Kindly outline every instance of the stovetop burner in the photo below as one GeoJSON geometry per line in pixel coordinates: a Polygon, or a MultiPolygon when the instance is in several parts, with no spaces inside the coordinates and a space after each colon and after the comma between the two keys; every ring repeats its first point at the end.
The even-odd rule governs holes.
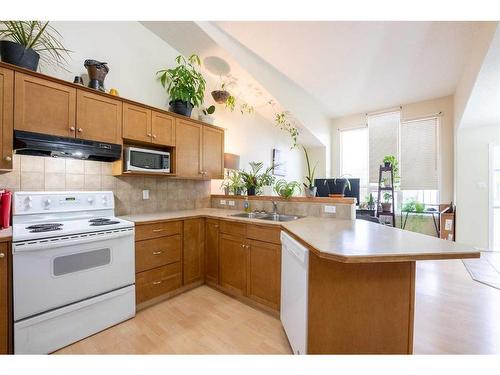
{"type": "Polygon", "coordinates": [[[92,219],[88,221],[91,223],[90,226],[101,226],[108,225],[119,224],[120,222],[105,218],[95,218],[97,219],[92,219]]]}
{"type": "Polygon", "coordinates": [[[92,223],[100,223],[107,222],[111,221],[111,219],[105,218],[96,218],[94,219],[90,219],[89,222],[92,223]]]}
{"type": "Polygon", "coordinates": [[[26,229],[30,230],[30,233],[34,233],[45,232],[60,230],[62,229],[63,224],[59,223],[47,223],[43,224],[37,224],[26,227],[26,229]]]}

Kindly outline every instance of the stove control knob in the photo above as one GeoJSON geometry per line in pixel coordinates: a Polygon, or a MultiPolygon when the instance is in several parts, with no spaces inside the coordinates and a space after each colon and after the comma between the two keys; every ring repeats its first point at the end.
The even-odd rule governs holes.
{"type": "Polygon", "coordinates": [[[88,203],[92,205],[94,202],[94,198],[92,197],[90,197],[87,199],[88,203]]]}
{"type": "Polygon", "coordinates": [[[51,199],[50,198],[46,198],[48,199],[45,199],[44,203],[46,207],[49,207],[51,203],[51,199]]]}
{"type": "Polygon", "coordinates": [[[30,202],[29,201],[26,205],[26,209],[32,208],[33,204],[30,202]]]}

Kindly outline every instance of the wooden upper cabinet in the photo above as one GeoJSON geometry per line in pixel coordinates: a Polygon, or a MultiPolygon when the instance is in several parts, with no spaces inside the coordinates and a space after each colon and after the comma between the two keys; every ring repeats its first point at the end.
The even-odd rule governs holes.
{"type": "Polygon", "coordinates": [[[175,118],[166,114],[154,111],[152,111],[152,127],[151,131],[152,137],[152,141],[154,144],[170,146],[175,146],[176,138],[176,131],[175,118]]]}
{"type": "Polygon", "coordinates": [[[131,140],[135,140],[145,142],[151,142],[152,136],[151,126],[152,116],[151,110],[146,108],[126,103],[123,103],[123,138],[131,140]]]}
{"type": "Polygon", "coordinates": [[[247,257],[248,269],[247,292],[248,297],[260,303],[279,311],[280,303],[281,275],[281,249],[280,245],[254,240],[247,240],[248,252],[248,259],[247,257]]]}
{"type": "Polygon", "coordinates": [[[7,170],[12,169],[13,139],[13,106],[14,84],[14,75],[13,71],[6,69],[0,67],[0,148],[0,153],[1,157],[0,164],[0,169],[7,170]]]}
{"type": "Polygon", "coordinates": [[[176,175],[180,177],[200,178],[203,177],[202,172],[201,156],[202,148],[202,136],[203,126],[200,124],[186,120],[180,119],[176,119],[176,175]]]}
{"type": "Polygon", "coordinates": [[[214,179],[224,179],[224,131],[221,129],[203,126],[203,142],[202,146],[203,152],[203,166],[202,173],[205,175],[202,177],[206,177],[214,179]]]}
{"type": "Polygon", "coordinates": [[[218,265],[219,259],[219,221],[212,219],[207,219],[205,227],[205,280],[213,283],[218,285],[219,279],[218,275],[219,271],[219,267],[218,265]]]}
{"type": "Polygon", "coordinates": [[[55,83],[51,81],[16,72],[15,77],[14,112],[14,129],[60,136],[71,137],[75,135],[75,127],[76,119],[75,115],[76,105],[76,89],[62,84],[55,83]]]}
{"type": "Polygon", "coordinates": [[[203,280],[204,276],[204,255],[205,233],[205,219],[201,218],[196,218],[194,219],[190,219],[184,220],[183,239],[183,283],[186,285],[198,281],[203,280]]]}
{"type": "Polygon", "coordinates": [[[245,295],[247,287],[247,277],[246,273],[247,269],[247,257],[245,245],[245,238],[242,236],[236,236],[223,233],[220,235],[219,260],[219,284],[223,287],[237,295],[245,295]]]}
{"type": "Polygon", "coordinates": [[[77,91],[77,129],[76,136],[79,138],[103,142],[122,144],[122,102],[102,95],[96,94],[81,90],[77,91]]]}

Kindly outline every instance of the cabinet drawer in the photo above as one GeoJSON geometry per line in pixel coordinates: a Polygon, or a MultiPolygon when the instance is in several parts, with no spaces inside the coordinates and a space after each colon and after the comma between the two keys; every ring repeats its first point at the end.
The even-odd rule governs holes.
{"type": "Polygon", "coordinates": [[[220,223],[220,232],[223,233],[235,235],[240,236],[245,236],[246,234],[246,224],[226,221],[221,220],[220,223]]]}
{"type": "Polygon", "coordinates": [[[170,222],[164,222],[149,224],[137,225],[135,229],[135,240],[138,241],[146,239],[158,238],[159,237],[168,236],[181,233],[182,223],[181,221],[174,221],[170,222]]]}
{"type": "Polygon", "coordinates": [[[136,272],[141,272],[172,263],[177,262],[181,260],[181,235],[174,235],[167,237],[162,237],[154,239],[150,239],[136,242],[135,246],[136,260],[136,272]]]}
{"type": "Polygon", "coordinates": [[[247,225],[247,238],[276,244],[280,244],[280,229],[278,228],[269,227],[254,225],[247,225]]]}
{"type": "Polygon", "coordinates": [[[136,274],[136,304],[139,304],[174,290],[182,286],[181,263],[177,262],[154,269],[136,274]]]}

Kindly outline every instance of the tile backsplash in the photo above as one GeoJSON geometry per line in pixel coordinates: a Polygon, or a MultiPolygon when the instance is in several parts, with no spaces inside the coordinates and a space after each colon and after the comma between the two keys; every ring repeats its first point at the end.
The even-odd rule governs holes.
{"type": "Polygon", "coordinates": [[[178,180],[167,177],[159,177],[127,176],[113,177],[111,171],[111,163],[21,155],[14,155],[13,162],[13,171],[0,174],[0,188],[4,188],[14,191],[48,191],[111,190],[115,195],[115,210],[117,215],[122,215],[210,207],[210,181],[188,180],[178,180]],[[142,200],[142,190],[149,190],[149,200],[142,200]]]}

